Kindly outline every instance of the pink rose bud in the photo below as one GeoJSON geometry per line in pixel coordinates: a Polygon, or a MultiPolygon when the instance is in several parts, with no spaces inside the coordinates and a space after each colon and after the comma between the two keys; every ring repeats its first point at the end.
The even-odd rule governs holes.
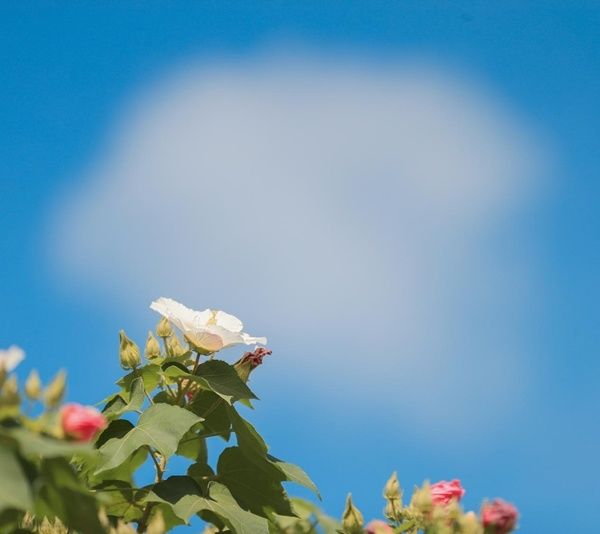
{"type": "Polygon", "coordinates": [[[465,493],[465,491],[461,484],[460,480],[455,479],[449,482],[447,481],[440,481],[435,483],[430,486],[432,504],[436,506],[443,506],[448,504],[452,501],[459,501],[465,493]]]}
{"type": "Polygon", "coordinates": [[[92,407],[84,406],[74,403],[64,405],[61,411],[61,421],[63,430],[66,435],[78,441],[91,441],[97,433],[107,426],[107,419],[96,409],[92,407]]]}
{"type": "Polygon", "coordinates": [[[481,515],[483,526],[495,534],[508,534],[515,528],[518,517],[518,512],[515,506],[507,502],[500,499],[496,499],[486,503],[482,506],[481,515]]]}
{"type": "Polygon", "coordinates": [[[366,525],[365,529],[367,534],[394,534],[394,530],[385,522],[381,520],[373,520],[366,525]]]}

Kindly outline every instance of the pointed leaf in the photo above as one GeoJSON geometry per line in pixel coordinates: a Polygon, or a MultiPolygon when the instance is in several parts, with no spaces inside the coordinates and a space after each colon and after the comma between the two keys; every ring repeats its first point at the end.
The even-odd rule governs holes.
{"type": "Polygon", "coordinates": [[[188,408],[197,415],[203,418],[202,428],[200,435],[204,437],[219,436],[228,441],[231,433],[231,424],[228,412],[226,401],[211,391],[201,390],[195,396],[188,408]]]}
{"type": "Polygon", "coordinates": [[[132,390],[133,384],[136,379],[141,377],[143,380],[145,391],[149,393],[155,389],[159,383],[162,371],[161,366],[153,363],[138,368],[126,375],[116,383],[121,386],[125,392],[131,392],[132,390]]]}
{"type": "Polygon", "coordinates": [[[102,462],[96,474],[116,467],[123,463],[132,454],[142,446],[148,446],[154,448],[167,458],[174,454],[182,437],[194,425],[202,420],[189,411],[179,407],[165,404],[157,404],[152,406],[140,416],[137,425],[121,438],[111,438],[98,449],[102,455],[102,462]]]}
{"type": "Polygon", "coordinates": [[[183,476],[173,476],[158,484],[153,487],[147,498],[147,502],[154,502],[170,505],[172,510],[178,517],[187,522],[192,515],[205,511],[213,513],[223,520],[234,534],[268,534],[268,524],[266,520],[242,509],[225,486],[212,482],[208,485],[208,497],[204,496],[200,487],[192,478],[183,476]]]}
{"type": "Polygon", "coordinates": [[[239,377],[234,367],[221,360],[211,360],[198,366],[195,374],[188,373],[180,367],[176,365],[171,365],[165,368],[165,374],[173,379],[182,378],[193,381],[199,386],[204,389],[212,391],[224,399],[227,403],[231,404],[240,399],[255,399],[257,398],[244,382],[239,377]]]}
{"type": "Polygon", "coordinates": [[[317,497],[321,500],[321,496],[318,489],[314,483],[302,468],[294,464],[281,461],[269,455],[268,458],[282,471],[285,476],[285,480],[296,483],[314,492],[317,497]]]}
{"type": "Polygon", "coordinates": [[[220,455],[217,466],[218,480],[226,485],[240,505],[258,515],[266,515],[268,510],[281,515],[294,515],[286,492],[281,483],[285,478],[282,472],[267,460],[251,459],[243,453],[240,447],[231,447],[224,450],[220,455]]]}
{"type": "Polygon", "coordinates": [[[103,410],[104,416],[111,420],[116,418],[127,412],[134,411],[140,411],[144,402],[144,383],[142,378],[138,377],[133,380],[131,384],[131,390],[129,394],[129,402],[126,402],[121,395],[114,396],[106,405],[103,410]]]}

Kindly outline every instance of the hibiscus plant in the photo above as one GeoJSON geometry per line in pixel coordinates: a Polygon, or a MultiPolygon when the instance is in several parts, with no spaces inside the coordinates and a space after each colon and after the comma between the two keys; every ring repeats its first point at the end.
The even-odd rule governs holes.
{"type": "Polygon", "coordinates": [[[395,473],[384,487],[384,518],[366,523],[349,495],[341,522],[328,517],[311,501],[289,497],[283,484],[291,482],[308,488],[320,499],[316,486],[301,468],[272,456],[261,436],[237,409],[241,405],[251,406],[256,397],[247,384],[250,374],[272,352],[264,347],[266,338],[248,336],[238,318],[218,310],[194,311],[170,299],[160,298],[150,306],[162,316],[154,333],[149,332],[143,352],[124,332],[120,332],[120,363],[127,373],[116,382],[117,390],[100,403],[101,410],[72,403],[62,404],[65,388],[65,374],[60,372],[45,388],[34,370],[20,391],[13,370],[25,356],[16,346],[0,353],[0,532],[107,534],[143,533],[162,534],[199,516],[206,524],[205,533],[258,534],[361,534],[424,533],[505,534],[514,530],[518,514],[513,506],[501,500],[485,503],[479,516],[461,511],[459,503],[464,491],[458,479],[419,487],[405,506],[395,473]],[[220,349],[237,345],[253,345],[232,365],[218,358],[220,349]],[[216,459],[207,445],[209,439],[223,442],[216,459]]]}

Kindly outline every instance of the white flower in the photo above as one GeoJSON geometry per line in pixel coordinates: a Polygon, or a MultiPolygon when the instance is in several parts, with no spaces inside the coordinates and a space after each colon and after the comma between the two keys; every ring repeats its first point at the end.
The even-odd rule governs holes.
{"type": "Polygon", "coordinates": [[[5,350],[0,350],[0,368],[4,369],[6,372],[10,372],[16,368],[17,366],[25,357],[24,351],[20,348],[14,345],[5,350]]]}
{"type": "Polygon", "coordinates": [[[196,348],[204,352],[211,353],[233,345],[244,344],[248,345],[259,344],[266,344],[268,340],[264,337],[253,337],[242,331],[244,325],[238,318],[222,311],[207,309],[203,311],[195,311],[172,299],[162,297],[151,303],[150,308],[159,313],[180,329],[188,341],[196,348]]]}

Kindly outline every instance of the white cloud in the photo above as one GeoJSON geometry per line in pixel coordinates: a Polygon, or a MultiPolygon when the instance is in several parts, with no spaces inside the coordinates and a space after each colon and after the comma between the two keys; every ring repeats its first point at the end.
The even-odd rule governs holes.
{"type": "Polygon", "coordinates": [[[519,334],[521,311],[531,305],[530,260],[520,247],[506,245],[517,237],[510,221],[535,193],[539,159],[534,140],[500,102],[472,81],[419,62],[370,65],[366,63],[283,57],[186,67],[138,98],[116,127],[108,149],[91,169],[81,187],[66,198],[57,211],[58,238],[51,246],[64,279],[102,289],[103,295],[141,305],[164,293],[195,307],[217,306],[251,320],[252,331],[264,331],[276,345],[308,347],[302,367],[318,362],[321,380],[344,384],[337,395],[348,402],[359,383],[367,396],[389,386],[396,392],[398,416],[436,429],[443,425],[459,428],[482,419],[481,409],[507,417],[528,379],[520,360],[524,350],[519,334]]]}

